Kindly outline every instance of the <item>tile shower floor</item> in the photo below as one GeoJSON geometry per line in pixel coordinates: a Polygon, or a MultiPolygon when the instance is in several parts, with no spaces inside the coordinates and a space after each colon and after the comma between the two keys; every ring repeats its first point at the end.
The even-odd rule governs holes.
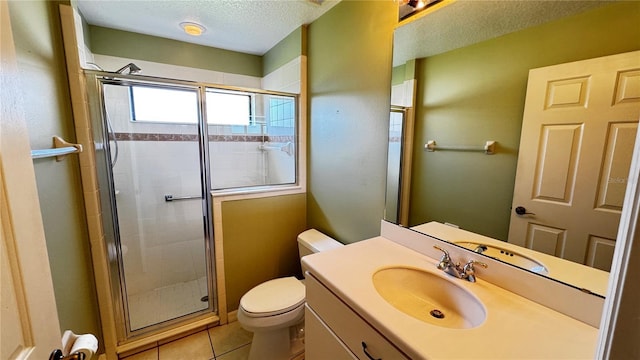
{"type": "Polygon", "coordinates": [[[252,340],[252,333],[242,329],[237,321],[229,324],[208,329],[168,343],[125,358],[123,360],[238,360],[244,360],[248,358],[251,340],[252,340]]]}
{"type": "Polygon", "coordinates": [[[206,276],[195,280],[179,283],[128,296],[129,316],[131,328],[135,330],[164,321],[172,319],[207,308],[208,303],[200,301],[202,297],[207,294],[206,276]]]}

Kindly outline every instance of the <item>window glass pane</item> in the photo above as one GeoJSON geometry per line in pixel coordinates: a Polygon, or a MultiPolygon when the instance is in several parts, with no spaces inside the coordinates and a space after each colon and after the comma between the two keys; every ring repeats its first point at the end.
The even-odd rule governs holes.
{"type": "Polygon", "coordinates": [[[227,125],[241,125],[246,126],[250,124],[251,97],[247,94],[241,93],[234,93],[207,91],[206,96],[207,119],[208,124],[227,125]]]}
{"type": "Polygon", "coordinates": [[[131,86],[132,110],[132,116],[134,121],[177,123],[197,123],[198,116],[197,95],[195,91],[144,86],[131,86]]]}
{"type": "Polygon", "coordinates": [[[244,187],[295,184],[296,180],[296,150],[297,144],[296,115],[296,98],[292,96],[245,92],[241,93],[214,89],[207,89],[207,108],[211,169],[211,183],[214,190],[244,187]],[[244,101],[216,103],[231,108],[232,103],[239,108],[228,113],[243,113],[246,120],[250,114],[251,121],[245,121],[243,126],[214,123],[210,114],[223,112],[215,108],[211,99],[220,95],[232,95],[226,98],[247,99],[244,101]]]}
{"type": "MultiPolygon", "coordinates": [[[[122,85],[122,96],[129,96],[131,108],[114,111],[113,120],[122,122],[125,141],[148,141],[141,144],[148,145],[149,139],[160,141],[166,149],[197,142],[199,132],[197,124],[201,116],[207,127],[210,171],[212,189],[217,190],[247,187],[295,184],[297,177],[297,97],[288,95],[204,87],[206,110],[200,115],[201,100],[198,89],[150,84],[122,85]]],[[[172,149],[172,154],[183,157],[182,151],[172,149]]],[[[184,189],[177,192],[185,193],[184,189]]]]}
{"type": "Polygon", "coordinates": [[[269,99],[269,114],[270,112],[269,125],[271,127],[286,127],[293,128],[295,112],[295,99],[287,97],[281,97],[271,96],[269,99]]]}

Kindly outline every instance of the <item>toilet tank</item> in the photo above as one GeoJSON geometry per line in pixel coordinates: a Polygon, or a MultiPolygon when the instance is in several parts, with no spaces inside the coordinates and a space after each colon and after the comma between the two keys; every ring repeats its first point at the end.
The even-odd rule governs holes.
{"type": "MultiPolygon", "coordinates": [[[[297,239],[300,258],[307,255],[341,247],[344,245],[336,240],[314,229],[310,229],[299,234],[297,239]]],[[[302,271],[304,277],[306,269],[303,266],[302,271]]]]}

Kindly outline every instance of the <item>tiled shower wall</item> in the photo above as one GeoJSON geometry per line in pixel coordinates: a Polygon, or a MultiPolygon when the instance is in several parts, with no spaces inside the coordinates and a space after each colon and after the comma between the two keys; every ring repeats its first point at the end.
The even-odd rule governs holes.
{"type": "MultiPolygon", "coordinates": [[[[166,202],[164,196],[170,194],[176,196],[191,196],[200,194],[197,130],[195,125],[136,123],[130,122],[129,95],[127,87],[108,86],[105,92],[109,118],[118,141],[119,155],[114,171],[126,281],[129,295],[140,293],[182,282],[192,281],[202,277],[206,274],[202,230],[201,201],[191,200],[166,202]]],[[[250,127],[239,134],[237,127],[216,125],[209,127],[209,143],[212,167],[212,183],[215,189],[231,186],[248,186],[267,183],[285,183],[294,181],[295,146],[292,155],[278,149],[287,144],[291,132],[285,129],[270,138],[262,138],[260,125],[250,127]],[[263,139],[270,140],[268,150],[259,149],[263,139]]],[[[264,82],[271,90],[290,91],[299,91],[299,81],[291,81],[296,76],[281,74],[285,72],[295,73],[299,80],[299,60],[295,60],[268,76],[264,82]]],[[[168,73],[154,75],[170,77],[171,65],[154,64],[156,68],[167,67],[168,73]]],[[[143,62],[127,59],[119,59],[121,63],[135,62],[144,68],[143,62]]],[[[242,77],[242,82],[247,82],[246,77],[242,77]]]]}
{"type": "Polygon", "coordinates": [[[393,106],[412,107],[413,95],[415,80],[411,79],[412,80],[406,80],[401,84],[393,85],[391,91],[391,105],[393,106]]]}

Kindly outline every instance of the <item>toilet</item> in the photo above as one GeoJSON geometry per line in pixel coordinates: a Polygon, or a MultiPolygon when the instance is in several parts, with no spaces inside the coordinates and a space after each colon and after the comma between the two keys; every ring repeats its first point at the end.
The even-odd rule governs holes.
{"type": "MultiPolygon", "coordinates": [[[[249,360],[287,360],[295,358],[304,352],[304,321],[305,287],[303,281],[292,276],[270,280],[256,286],[247,292],[241,299],[237,315],[239,323],[244,329],[253,333],[253,339],[250,350],[249,360]]],[[[310,229],[299,234],[297,239],[300,258],[310,254],[337,248],[343,246],[341,243],[314,229],[310,229]]],[[[303,267],[303,277],[306,269],[303,267]]]]}

